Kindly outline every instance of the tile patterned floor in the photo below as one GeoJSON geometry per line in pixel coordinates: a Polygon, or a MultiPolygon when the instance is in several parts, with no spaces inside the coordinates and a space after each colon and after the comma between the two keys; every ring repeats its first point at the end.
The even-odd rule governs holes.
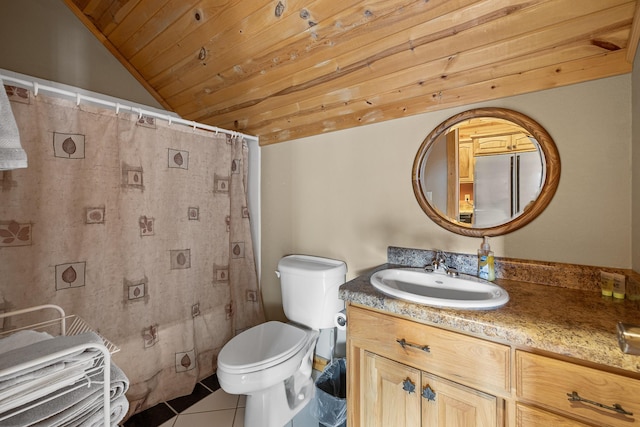
{"type": "Polygon", "coordinates": [[[135,415],[124,423],[122,427],[244,427],[244,418],[245,396],[229,395],[221,389],[214,373],[214,375],[197,383],[192,394],[161,403],[145,411],[135,415]]]}
{"type": "MultiPolygon", "coordinates": [[[[124,423],[122,427],[244,427],[244,415],[246,396],[230,395],[220,388],[216,375],[215,374],[197,383],[191,395],[177,398],[157,405],[133,416],[124,423]]],[[[315,418],[311,416],[307,406],[291,421],[285,427],[317,427],[321,426],[315,418]]]]}

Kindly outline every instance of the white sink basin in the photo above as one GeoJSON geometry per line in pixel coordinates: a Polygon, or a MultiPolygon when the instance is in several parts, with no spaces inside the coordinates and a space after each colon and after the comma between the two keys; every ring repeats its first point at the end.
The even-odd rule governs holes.
{"type": "Polygon", "coordinates": [[[393,297],[408,301],[431,306],[461,309],[492,309],[500,307],[507,303],[509,299],[507,291],[495,284],[472,276],[461,274],[457,277],[453,277],[438,271],[434,272],[428,272],[421,268],[397,268],[377,271],[370,277],[370,282],[378,291],[393,297]]]}

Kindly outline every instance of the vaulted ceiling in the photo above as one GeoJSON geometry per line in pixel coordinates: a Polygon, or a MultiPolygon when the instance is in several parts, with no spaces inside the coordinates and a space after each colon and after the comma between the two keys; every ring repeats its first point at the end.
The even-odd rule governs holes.
{"type": "Polygon", "coordinates": [[[263,145],[461,105],[561,86],[630,72],[640,33],[639,0],[231,0],[63,0],[73,12],[162,105],[186,119],[258,136],[263,145]]]}

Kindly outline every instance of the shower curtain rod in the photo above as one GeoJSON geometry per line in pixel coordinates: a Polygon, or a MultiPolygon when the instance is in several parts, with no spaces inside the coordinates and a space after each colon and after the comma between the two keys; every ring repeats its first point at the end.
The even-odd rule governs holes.
{"type": "Polygon", "coordinates": [[[45,85],[39,83],[35,81],[32,82],[2,74],[0,74],[0,79],[4,82],[8,81],[32,89],[35,97],[40,91],[44,91],[76,99],[76,105],[79,105],[82,100],[108,107],[114,108],[117,114],[121,111],[130,111],[139,115],[139,117],[143,116],[149,116],[161,119],[166,121],[170,124],[175,123],[191,127],[195,129],[197,128],[215,132],[216,133],[224,133],[233,136],[238,136],[256,141],[258,141],[258,137],[224,129],[192,121],[187,120],[167,114],[163,114],[124,104],[84,95],[78,92],[74,92],[45,85]]]}

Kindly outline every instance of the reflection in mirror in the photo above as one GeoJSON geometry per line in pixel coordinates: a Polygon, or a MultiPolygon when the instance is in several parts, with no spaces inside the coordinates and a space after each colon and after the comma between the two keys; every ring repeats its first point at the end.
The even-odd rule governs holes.
{"type": "Polygon", "coordinates": [[[520,216],[528,205],[536,199],[544,183],[545,161],[537,141],[524,129],[506,120],[489,117],[478,117],[460,123],[451,127],[435,141],[422,167],[422,185],[431,203],[440,213],[458,221],[461,225],[476,228],[485,228],[502,224],[520,216]]]}
{"type": "Polygon", "coordinates": [[[521,227],[535,218],[546,206],[555,192],[559,178],[560,163],[556,147],[548,133],[538,124],[522,114],[506,109],[489,108],[472,110],[459,114],[447,120],[430,133],[421,146],[414,162],[413,179],[414,192],[422,208],[436,223],[456,233],[470,236],[499,235],[521,227]]]}

